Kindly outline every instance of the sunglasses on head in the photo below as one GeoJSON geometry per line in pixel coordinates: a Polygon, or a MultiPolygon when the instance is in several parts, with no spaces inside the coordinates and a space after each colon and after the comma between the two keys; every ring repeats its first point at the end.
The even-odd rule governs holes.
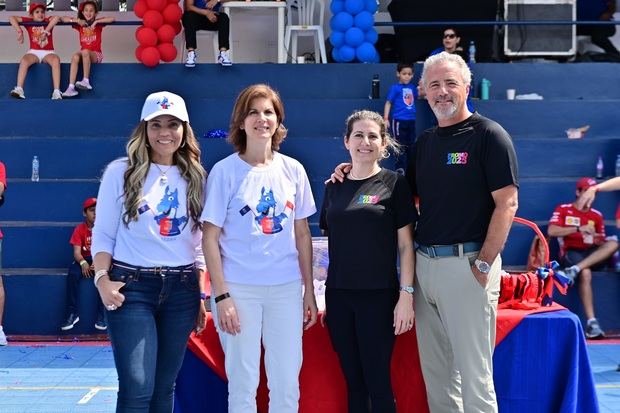
{"type": "Polygon", "coordinates": [[[448,34],[444,34],[443,38],[446,39],[451,39],[456,37],[456,34],[452,33],[448,34]]]}

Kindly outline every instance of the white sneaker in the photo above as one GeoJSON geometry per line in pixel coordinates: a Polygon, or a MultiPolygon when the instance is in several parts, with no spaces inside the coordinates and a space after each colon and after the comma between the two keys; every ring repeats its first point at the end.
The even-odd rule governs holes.
{"type": "Polygon", "coordinates": [[[65,97],[74,97],[78,95],[79,93],[75,88],[71,87],[68,87],[66,91],[62,93],[62,96],[65,97]]]}
{"type": "Polygon", "coordinates": [[[54,100],[62,100],[62,95],[59,89],[54,89],[51,99],[54,100]]]}
{"type": "Polygon", "coordinates": [[[2,326],[0,326],[0,346],[6,346],[8,343],[6,336],[2,328],[2,326]]]}
{"type": "Polygon", "coordinates": [[[84,80],[78,81],[75,84],[76,88],[84,90],[91,90],[93,89],[90,83],[89,84],[89,80],[84,80]]]}
{"type": "Polygon", "coordinates": [[[220,51],[218,57],[218,62],[223,66],[232,66],[232,62],[230,58],[230,55],[228,50],[224,51],[220,51]]]}
{"type": "Polygon", "coordinates": [[[17,86],[10,92],[10,96],[20,99],[25,99],[25,97],[24,92],[22,87],[17,86]]]}
{"type": "Polygon", "coordinates": [[[185,68],[186,67],[190,68],[195,67],[196,63],[196,57],[197,59],[196,52],[192,50],[187,52],[187,56],[185,64],[185,68]]]}

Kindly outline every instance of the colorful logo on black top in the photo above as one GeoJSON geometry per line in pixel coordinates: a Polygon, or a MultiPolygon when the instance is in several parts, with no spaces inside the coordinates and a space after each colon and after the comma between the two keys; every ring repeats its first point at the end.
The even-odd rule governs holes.
{"type": "Polygon", "coordinates": [[[378,195],[371,195],[363,194],[359,196],[357,203],[360,204],[376,204],[380,201],[380,196],[378,195]]]}
{"type": "MultiPolygon", "coordinates": [[[[272,189],[267,190],[263,186],[261,190],[261,195],[257,205],[256,204],[255,223],[262,233],[267,235],[279,233],[283,230],[283,225],[289,217],[294,209],[294,205],[291,201],[287,201],[283,212],[277,215],[275,213],[277,204],[272,189]]],[[[242,216],[253,210],[247,205],[239,211],[242,216]]]]}
{"type": "Polygon", "coordinates": [[[447,156],[447,165],[464,164],[462,165],[467,164],[468,158],[468,152],[456,152],[454,153],[448,153],[447,156]]]}
{"type": "Polygon", "coordinates": [[[164,195],[156,207],[158,214],[154,218],[159,226],[160,235],[165,236],[174,236],[179,235],[188,221],[186,216],[177,217],[179,205],[178,194],[178,188],[171,192],[169,186],[167,186],[164,195]]]}

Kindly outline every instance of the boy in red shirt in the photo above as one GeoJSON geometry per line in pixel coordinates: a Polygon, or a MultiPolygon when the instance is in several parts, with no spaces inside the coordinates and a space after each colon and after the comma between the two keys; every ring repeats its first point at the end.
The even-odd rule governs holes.
{"type": "Polygon", "coordinates": [[[54,27],[60,20],[59,16],[47,17],[45,15],[46,8],[45,4],[35,3],[31,3],[29,7],[29,17],[9,16],[10,25],[17,31],[17,40],[19,44],[23,44],[24,38],[22,29],[18,23],[35,22],[47,24],[35,26],[29,25],[24,27],[28,34],[30,42],[30,48],[22,58],[19,66],[17,78],[17,84],[14,89],[10,92],[10,96],[20,99],[25,99],[23,87],[28,70],[31,65],[44,62],[50,65],[52,71],[53,89],[52,100],[62,99],[60,89],[60,58],[54,51],[52,31],[54,27]]]}
{"type": "MultiPolygon", "coordinates": [[[[90,279],[93,275],[91,250],[92,230],[96,216],[96,198],[87,198],[83,204],[83,214],[86,220],[77,226],[74,230],[69,244],[73,245],[73,252],[74,260],[68,270],[67,287],[67,317],[60,329],[64,331],[72,329],[79,320],[78,309],[78,295],[79,283],[82,278],[86,278],[90,279]]],[[[106,330],[107,326],[104,316],[103,304],[98,294],[97,297],[98,304],[97,313],[97,320],[94,327],[99,330],[106,330]]]]}
{"type": "MultiPolygon", "coordinates": [[[[586,207],[578,209],[576,200],[572,203],[559,205],[555,210],[549,222],[548,233],[549,237],[557,237],[560,245],[560,260],[563,266],[566,266],[565,272],[568,278],[574,280],[579,276],[578,290],[587,320],[586,333],[587,338],[604,338],[604,333],[595,317],[591,282],[592,278],[592,269],[597,269],[604,266],[605,262],[611,257],[618,248],[618,243],[615,237],[606,237],[603,215],[596,209],[586,207]]],[[[577,198],[590,187],[596,185],[596,180],[586,177],[578,180],[576,187],[576,194],[577,198]]]]}

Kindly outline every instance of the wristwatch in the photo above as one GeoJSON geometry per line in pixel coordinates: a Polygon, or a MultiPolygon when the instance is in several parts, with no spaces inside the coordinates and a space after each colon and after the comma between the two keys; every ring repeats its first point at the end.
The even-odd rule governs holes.
{"type": "Polygon", "coordinates": [[[412,294],[414,293],[414,289],[413,286],[400,286],[399,291],[404,291],[410,294],[412,294]]]}
{"type": "Polygon", "coordinates": [[[491,268],[490,264],[486,262],[479,259],[474,260],[474,264],[478,271],[484,274],[488,274],[489,273],[491,268]]]}

